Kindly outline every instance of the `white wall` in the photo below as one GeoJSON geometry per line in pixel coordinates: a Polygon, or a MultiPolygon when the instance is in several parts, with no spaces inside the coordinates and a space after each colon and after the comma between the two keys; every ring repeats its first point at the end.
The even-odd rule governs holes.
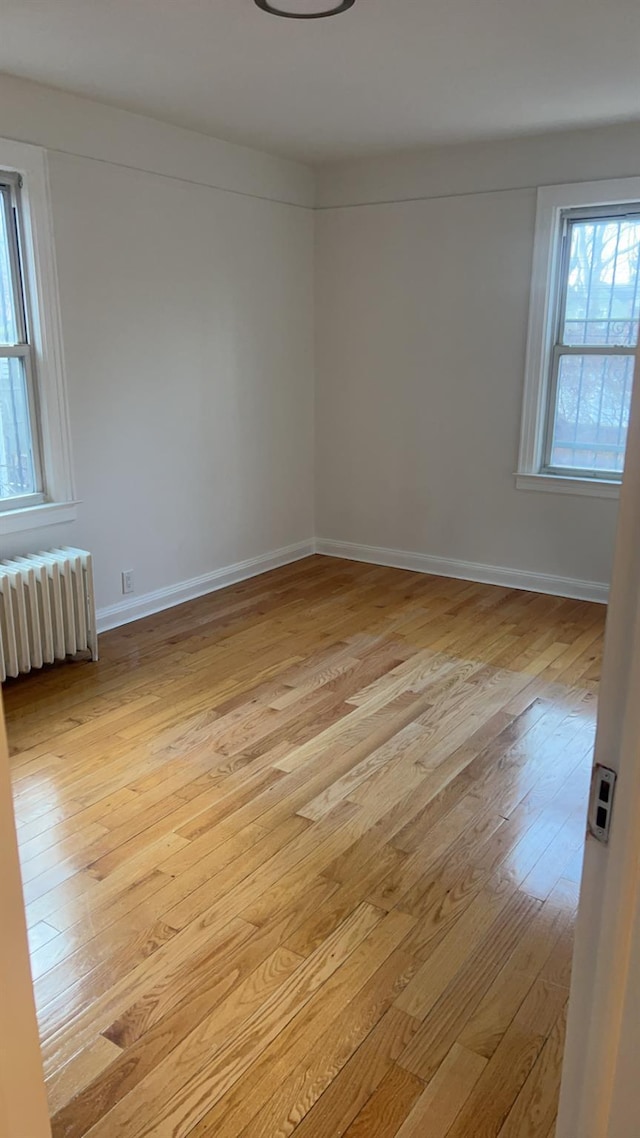
{"type": "MultiPolygon", "coordinates": [[[[617,501],[517,490],[512,476],[517,464],[537,184],[638,174],[640,167],[640,128],[636,126],[472,146],[441,148],[419,154],[341,164],[320,171],[316,236],[317,371],[316,386],[317,495],[316,531],[320,538],[558,578],[605,585],[610,579],[617,501]]],[[[605,595],[586,586],[584,594],[605,595]]]]}
{"type": "Polygon", "coordinates": [[[133,568],[138,596],[310,539],[313,534],[313,215],[309,209],[311,177],[303,167],[14,80],[0,79],[0,134],[48,146],[51,189],[77,493],[81,501],[78,522],[1,539],[2,555],[64,542],[89,548],[95,556],[98,607],[121,602],[120,570],[133,568]]]}
{"type": "Polygon", "coordinates": [[[310,207],[315,201],[315,176],[309,167],[250,148],[235,145],[143,116],[0,73],[0,136],[33,143],[61,153],[79,155],[232,191],[310,207]]]}
{"type": "Polygon", "coordinates": [[[78,523],[0,538],[0,556],[68,541],[95,553],[99,608],[121,605],[120,571],[133,568],[139,598],[318,536],[337,541],[604,585],[608,582],[617,506],[611,501],[516,491],[513,479],[518,445],[536,185],[639,173],[640,126],[628,126],[450,148],[324,167],[315,173],[303,166],[6,76],[0,76],[0,136],[35,143],[48,149],[79,512],[78,523]],[[315,315],[315,484],[317,517],[314,524],[314,311],[315,315]]]}
{"type": "Polygon", "coordinates": [[[484,142],[440,146],[372,158],[326,164],[317,172],[316,203],[321,208],[388,201],[410,200],[484,191],[529,188],[539,186],[637,175],[640,167],[640,122],[602,127],[562,131],[484,142]]]}

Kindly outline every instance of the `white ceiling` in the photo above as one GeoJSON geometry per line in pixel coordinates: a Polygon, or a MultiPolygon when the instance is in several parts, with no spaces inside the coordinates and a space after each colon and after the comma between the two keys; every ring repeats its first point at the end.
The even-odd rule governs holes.
{"type": "Polygon", "coordinates": [[[458,141],[640,117],[640,3],[636,0],[358,0],[352,10],[327,20],[283,20],[266,15],[249,0],[0,0],[0,69],[223,138],[303,160],[322,161],[448,141],[458,141]]]}

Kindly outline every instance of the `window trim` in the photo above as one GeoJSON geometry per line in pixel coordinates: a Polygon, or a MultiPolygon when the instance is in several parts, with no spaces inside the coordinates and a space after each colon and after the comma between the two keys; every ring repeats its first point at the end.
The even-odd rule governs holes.
{"type": "Polygon", "coordinates": [[[549,360],[553,348],[559,284],[559,259],[561,255],[561,214],[568,209],[587,209],[640,203],[640,177],[618,179],[538,188],[522,415],[518,465],[515,478],[518,489],[618,498],[621,480],[614,477],[595,478],[590,475],[570,472],[564,473],[543,469],[547,433],[550,377],[549,360]]]}
{"type": "Polygon", "coordinates": [[[38,503],[0,508],[0,535],[75,520],[77,513],[71,449],[71,438],[65,376],[61,318],[46,151],[40,147],[0,138],[0,170],[17,173],[21,178],[21,246],[23,271],[28,283],[28,313],[30,340],[35,363],[38,410],[38,423],[33,426],[39,433],[44,499],[38,503]]]}

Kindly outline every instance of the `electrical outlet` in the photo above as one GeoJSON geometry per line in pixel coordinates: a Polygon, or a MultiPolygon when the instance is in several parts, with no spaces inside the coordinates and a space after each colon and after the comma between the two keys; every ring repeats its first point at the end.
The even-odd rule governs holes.
{"type": "Polygon", "coordinates": [[[125,595],[134,593],[134,574],[133,570],[124,570],[121,575],[122,583],[122,593],[125,595]]]}

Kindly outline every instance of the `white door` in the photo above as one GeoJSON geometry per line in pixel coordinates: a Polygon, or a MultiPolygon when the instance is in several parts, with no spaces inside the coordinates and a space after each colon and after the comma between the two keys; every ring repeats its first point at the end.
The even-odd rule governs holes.
{"type": "Polygon", "coordinates": [[[608,1132],[611,1138],[627,1138],[640,1132],[640,908],[638,906],[630,949],[630,969],[628,977],[627,997],[625,1001],[611,1105],[611,1113],[608,1132]]]}
{"type": "Polygon", "coordinates": [[[587,839],[577,930],[557,1138],[637,1138],[640,1134],[640,350],[636,360],[636,382],[623,483],[605,649],[595,759],[618,772],[609,846],[587,839]]]}

